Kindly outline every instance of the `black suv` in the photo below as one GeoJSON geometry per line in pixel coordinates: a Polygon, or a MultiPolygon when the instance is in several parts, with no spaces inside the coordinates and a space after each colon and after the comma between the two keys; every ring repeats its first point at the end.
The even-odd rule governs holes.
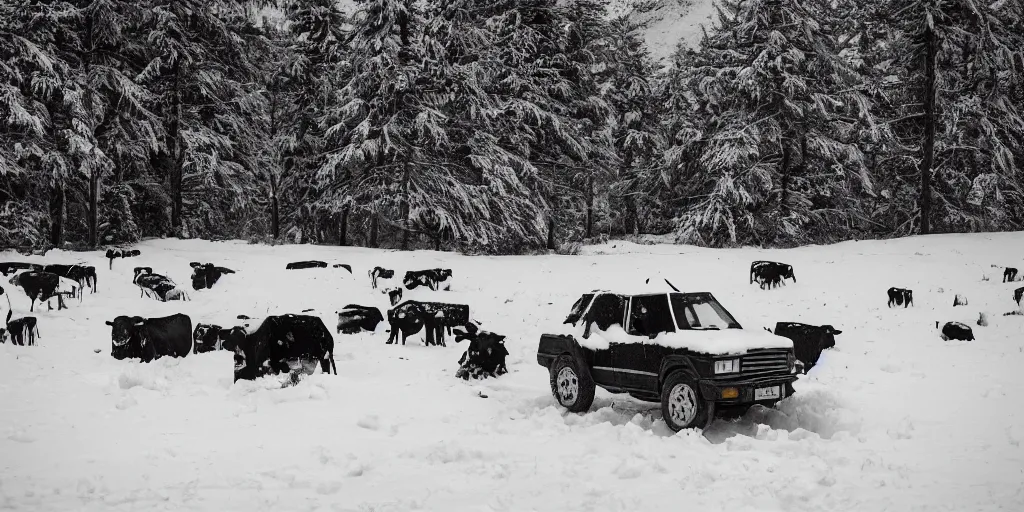
{"type": "Polygon", "coordinates": [[[592,406],[596,385],[614,393],[625,393],[644,401],[661,402],[664,421],[675,431],[687,428],[705,428],[716,415],[740,414],[754,404],[771,406],[793,393],[792,384],[796,379],[794,350],[791,340],[765,332],[744,330],[710,293],[661,293],[630,295],[596,291],[584,295],[573,305],[562,334],[542,334],[538,351],[538,363],[549,369],[551,390],[557,401],[571,412],[584,412],[592,406]]]}

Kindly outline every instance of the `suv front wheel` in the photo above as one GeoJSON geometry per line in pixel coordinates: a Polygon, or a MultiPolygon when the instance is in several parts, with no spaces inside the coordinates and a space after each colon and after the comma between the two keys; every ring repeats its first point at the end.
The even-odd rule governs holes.
{"type": "Polygon", "coordinates": [[[661,401],[663,417],[667,425],[675,432],[688,428],[703,428],[707,426],[713,416],[714,403],[701,398],[699,389],[693,380],[683,373],[679,372],[670,375],[666,380],[661,393],[661,401]]]}
{"type": "Polygon", "coordinates": [[[550,370],[550,386],[555,399],[570,412],[578,413],[589,410],[593,402],[596,389],[595,384],[589,376],[582,373],[578,363],[571,355],[564,354],[555,359],[550,370]]]}

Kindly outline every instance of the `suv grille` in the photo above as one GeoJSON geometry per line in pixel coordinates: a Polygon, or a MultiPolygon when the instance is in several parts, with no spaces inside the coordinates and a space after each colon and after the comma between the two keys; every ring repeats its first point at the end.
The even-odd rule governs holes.
{"type": "Polygon", "coordinates": [[[753,352],[741,357],[740,369],[742,374],[747,375],[765,374],[770,373],[785,372],[789,372],[788,352],[784,350],[779,351],[765,351],[753,352]]]}

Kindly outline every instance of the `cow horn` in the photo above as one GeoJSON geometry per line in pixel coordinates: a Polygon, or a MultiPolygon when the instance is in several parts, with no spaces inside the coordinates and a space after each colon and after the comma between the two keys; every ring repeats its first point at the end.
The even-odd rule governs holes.
{"type": "Polygon", "coordinates": [[[113,322],[111,321],[105,321],[105,324],[109,326],[113,326],[113,322]]]}
{"type": "Polygon", "coordinates": [[[138,327],[140,327],[144,325],[144,321],[142,320],[137,320],[134,325],[138,327]]]}

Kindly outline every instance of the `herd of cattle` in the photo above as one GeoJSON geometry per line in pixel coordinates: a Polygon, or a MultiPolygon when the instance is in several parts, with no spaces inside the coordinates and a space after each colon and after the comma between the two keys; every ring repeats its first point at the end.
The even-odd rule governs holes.
{"type": "MultiPolygon", "coordinates": [[[[105,323],[111,327],[111,356],[117,359],[139,359],[146,363],[163,356],[178,357],[220,350],[233,352],[235,380],[254,379],[265,375],[287,373],[296,381],[299,375],[313,373],[318,364],[325,373],[336,370],[333,356],[334,338],[320,317],[306,314],[271,315],[258,322],[245,315],[238,315],[239,325],[227,327],[200,322],[193,328],[191,317],[181,313],[159,318],[119,316],[105,323]]],[[[456,342],[469,340],[469,346],[459,361],[459,378],[497,376],[506,373],[504,336],[482,330],[471,319],[468,305],[409,300],[402,302],[403,289],[428,288],[432,290],[450,290],[451,269],[432,269],[406,272],[401,286],[379,286],[381,280],[392,282],[395,270],[376,267],[368,272],[371,286],[388,295],[392,308],[386,312],[391,332],[387,344],[397,343],[400,334],[403,346],[408,337],[425,330],[425,344],[445,346],[445,333],[456,336],[456,342]]],[[[96,269],[83,265],[44,265],[16,262],[0,263],[0,270],[5,276],[15,274],[8,282],[22,288],[32,301],[30,312],[36,303],[58,298],[58,310],[64,308],[63,297],[79,296],[86,287],[96,290],[96,269]]],[[[189,300],[189,295],[166,276],[154,273],[151,267],[140,266],[133,269],[133,282],[140,290],[140,295],[162,301],[189,300]]],[[[337,333],[374,332],[385,317],[378,308],[350,303],[338,312],[337,333]]],[[[0,328],[0,343],[9,335],[13,344],[32,346],[39,333],[35,316],[12,318],[12,311],[8,309],[4,328],[0,328]]],[[[214,288],[224,275],[235,274],[235,270],[209,263],[191,262],[193,290],[214,288]]],[[[320,260],[287,263],[286,270],[325,269],[330,265],[320,260]]],[[[140,256],[139,250],[107,250],[112,265],[115,258],[140,256]]],[[[353,272],[349,264],[334,264],[333,268],[353,272]]]]}
{"type": "MultiPolygon", "coordinates": [[[[312,374],[319,365],[324,373],[337,372],[333,358],[334,338],[321,318],[304,311],[300,314],[272,315],[258,322],[243,314],[233,327],[199,322],[193,329],[191,317],[181,313],[159,318],[119,316],[105,323],[111,327],[111,355],[117,359],[135,358],[148,362],[163,356],[180,357],[220,350],[234,353],[234,380],[288,373],[294,383],[301,374],[312,374]]],[[[349,303],[338,312],[337,334],[374,333],[385,318],[389,325],[388,344],[406,343],[407,338],[423,331],[426,346],[446,346],[446,335],[455,335],[455,342],[470,341],[455,376],[465,379],[506,374],[504,336],[483,330],[471,318],[469,305],[401,299],[404,291],[423,287],[434,291],[451,289],[452,270],[440,268],[406,272],[399,286],[394,281],[397,272],[377,266],[367,272],[371,288],[388,295],[391,308],[384,314],[376,307],[349,303]]],[[[37,301],[49,303],[51,298],[58,298],[58,310],[65,308],[64,297],[81,297],[87,287],[95,294],[97,287],[97,273],[93,266],[0,262],[0,274],[13,275],[8,282],[23,289],[31,301],[30,312],[37,301]]],[[[822,350],[835,345],[834,335],[842,333],[829,325],[821,326],[779,322],[774,333],[803,342],[795,344],[798,360],[806,362],[805,370],[814,364],[822,350]]],[[[134,267],[133,283],[140,289],[140,295],[162,301],[189,300],[188,294],[165,275],[153,273],[152,267],[134,267]]],[[[750,268],[750,284],[756,283],[763,289],[777,288],[789,279],[796,283],[793,265],[768,261],[754,261],[750,268]]],[[[4,328],[0,328],[0,343],[8,337],[17,345],[33,345],[40,333],[35,316],[12,318],[9,299],[4,328]]],[[[191,262],[193,290],[211,289],[225,276],[236,271],[210,263],[191,262]]],[[[943,339],[974,340],[971,327],[959,322],[947,322],[941,329],[943,339]]],[[[913,306],[913,291],[895,287],[888,289],[888,306],[913,306]]],[[[330,266],[324,261],[300,261],[286,264],[286,270],[326,269],[330,266]]],[[[111,269],[114,259],[141,256],[139,250],[107,250],[111,269]]],[[[1005,268],[1003,282],[1015,282],[1018,273],[1015,268],[1005,268]]],[[[1024,291],[1024,287],[1014,290],[1014,300],[1020,305],[1024,291]]],[[[966,297],[956,294],[953,306],[967,305],[966,297]]],[[[350,265],[334,263],[333,268],[353,273],[350,265]]]]}

